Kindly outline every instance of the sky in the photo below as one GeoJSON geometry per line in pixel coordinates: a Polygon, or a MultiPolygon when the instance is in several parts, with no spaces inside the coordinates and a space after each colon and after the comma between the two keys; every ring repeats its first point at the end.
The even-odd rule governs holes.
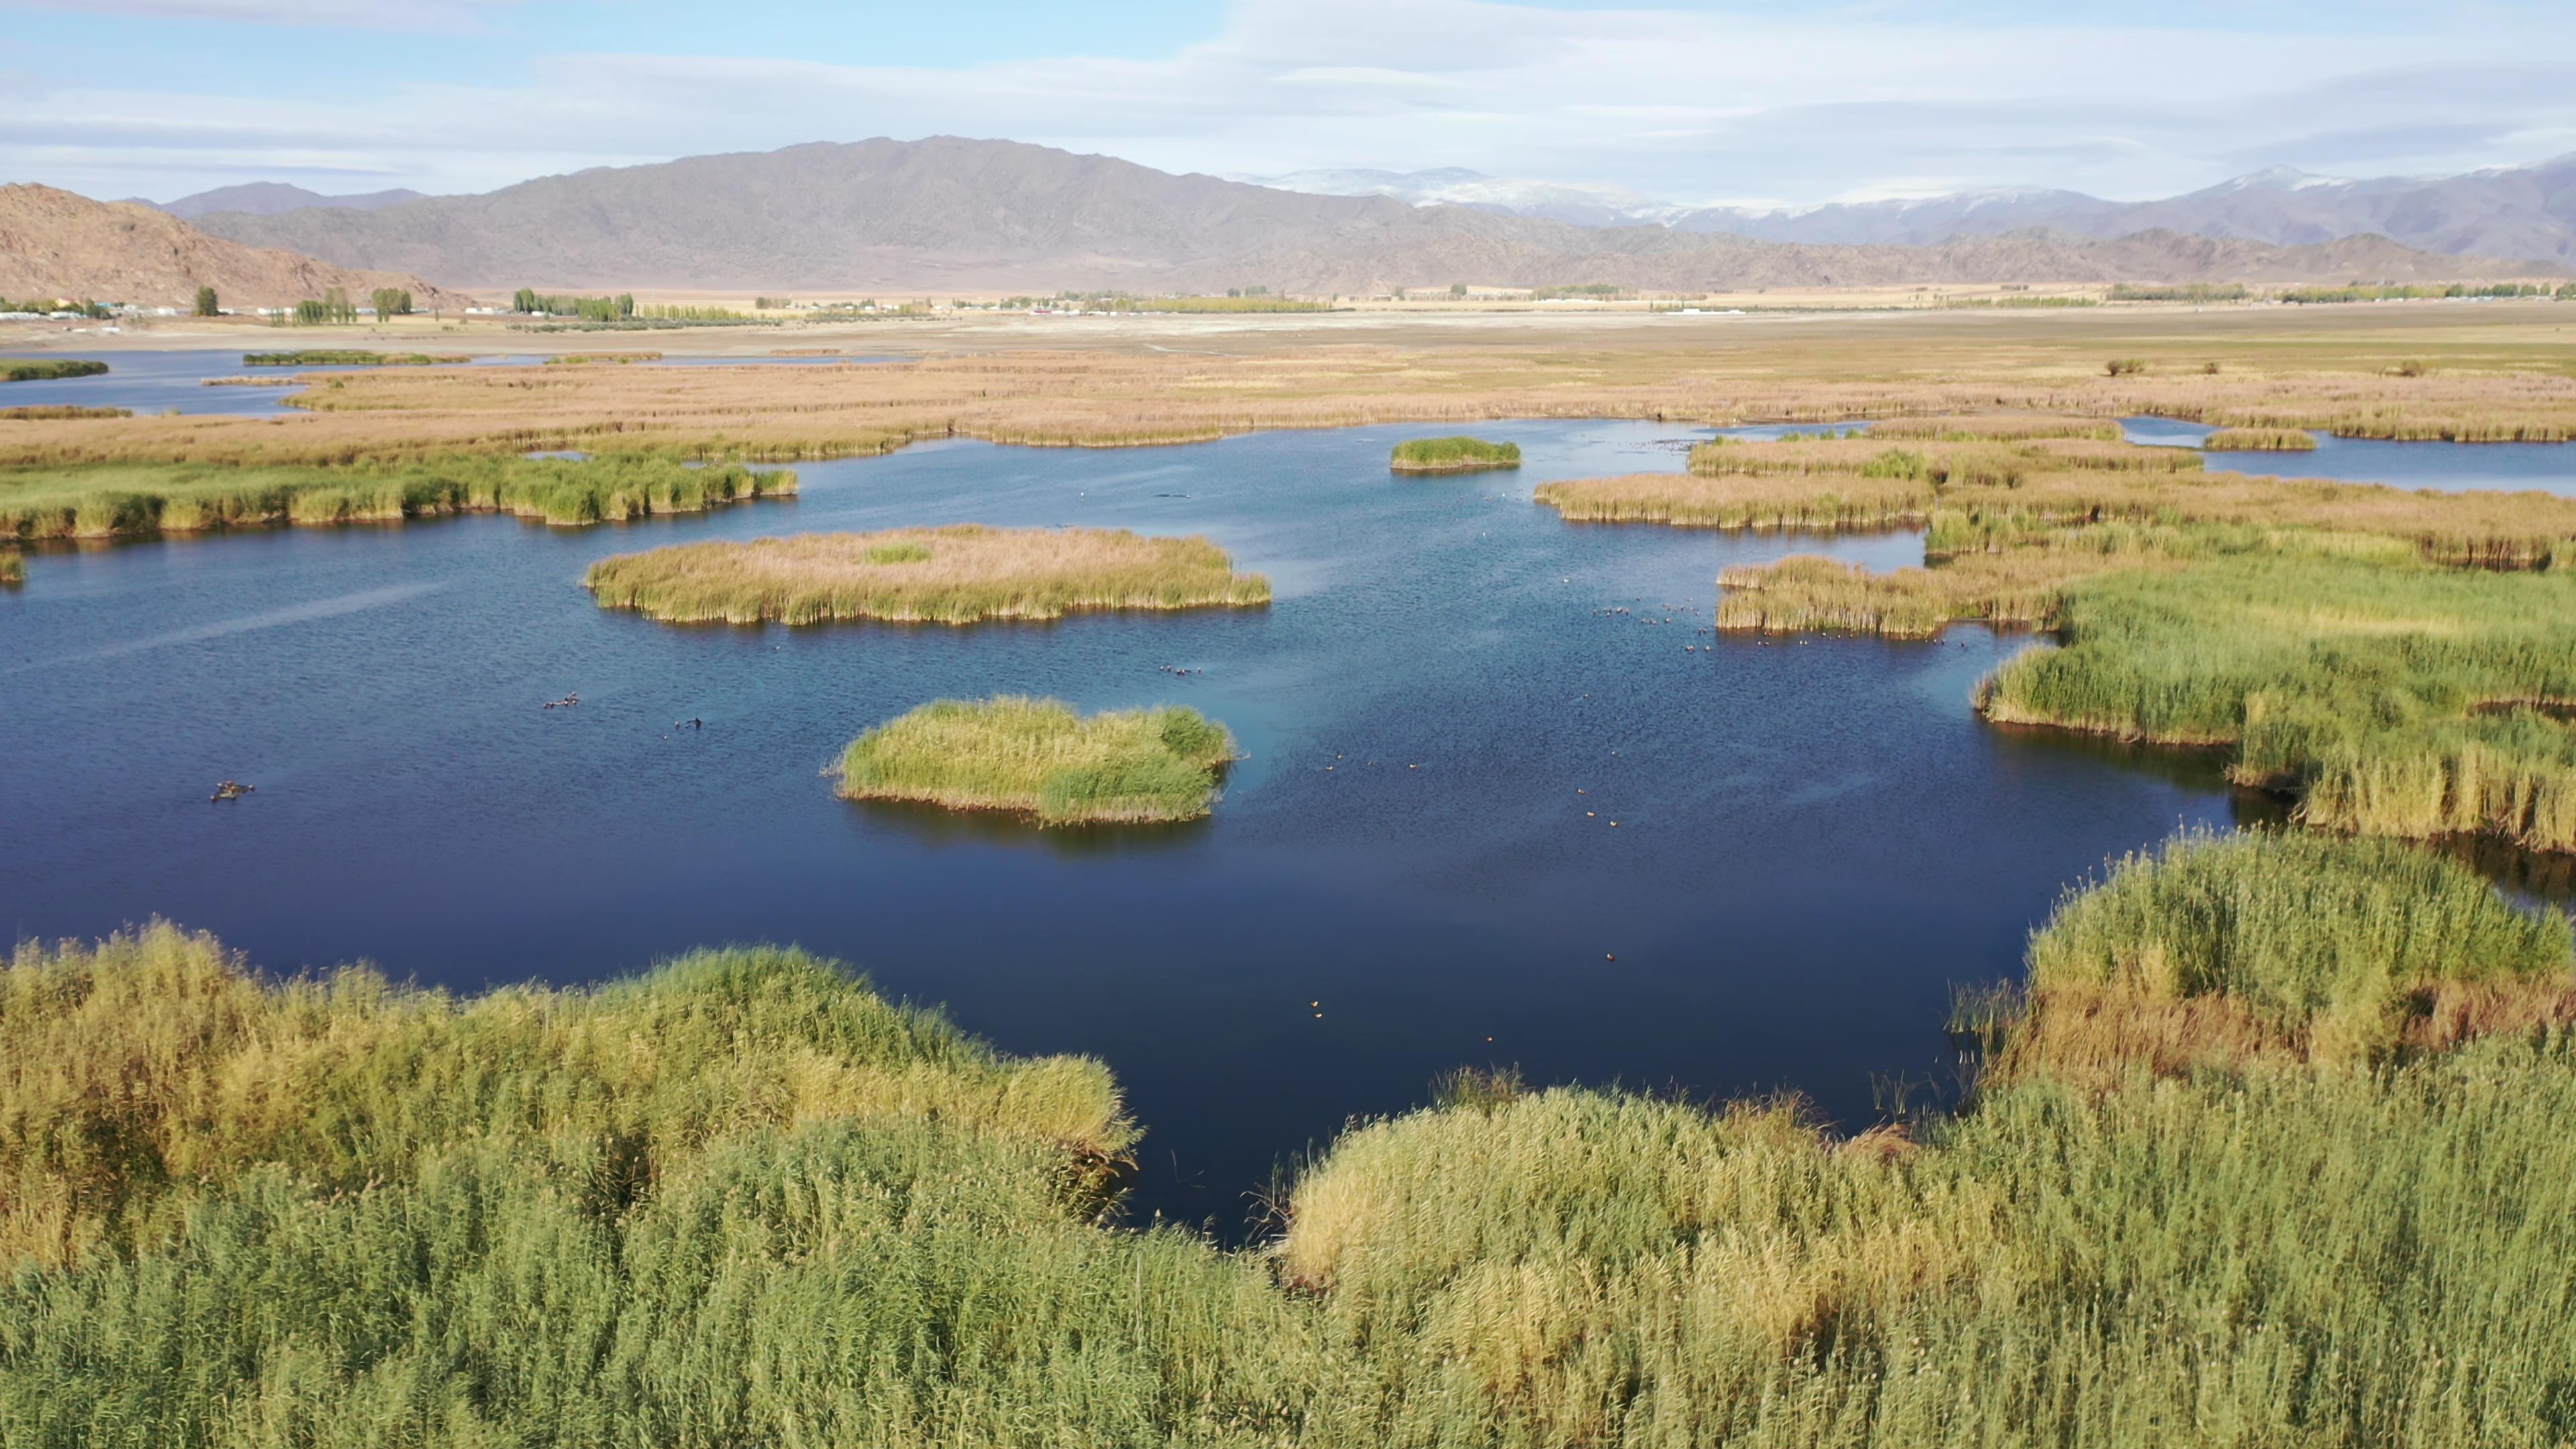
{"type": "Polygon", "coordinates": [[[0,0],[0,179],[162,200],[232,182],[275,179],[323,191],[481,191],[544,174],[807,142],[948,134],[1038,142],[1173,170],[1261,176],[1321,168],[1468,168],[1495,176],[1616,187],[1687,204],[1796,205],[2044,185],[2129,201],[2171,195],[2272,165],[2347,176],[2449,173],[2576,153],[2576,29],[2553,3],[2094,3],[1628,4],[1467,0],[958,0],[800,5],[657,0],[0,0]]]}

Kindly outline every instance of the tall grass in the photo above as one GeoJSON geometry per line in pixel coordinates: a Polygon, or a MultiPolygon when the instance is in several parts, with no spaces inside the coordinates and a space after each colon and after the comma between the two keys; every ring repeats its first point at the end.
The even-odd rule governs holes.
{"type": "Polygon", "coordinates": [[[1988,716],[2164,742],[2237,745],[2236,778],[2296,792],[2302,818],[2325,828],[2420,837],[2484,832],[2539,849],[2576,850],[2576,730],[2541,706],[2576,702],[2576,573],[2493,574],[2332,555],[2255,553],[2210,561],[2178,572],[2105,574],[2073,586],[2061,618],[2065,647],[2017,658],[1980,687],[1988,716]]]}
{"type": "Polygon", "coordinates": [[[658,620],[807,623],[851,619],[962,624],[997,618],[1054,619],[1071,612],[1261,606],[1271,598],[1265,577],[1235,573],[1229,555],[1204,538],[1148,538],[1123,529],[996,529],[979,524],[858,534],[819,534],[677,546],[599,560],[582,580],[605,608],[634,608],[658,620]]]}
{"type": "Polygon", "coordinates": [[[465,355],[435,355],[420,353],[392,353],[362,349],[304,349],[298,350],[245,353],[241,360],[244,367],[337,367],[420,366],[467,363],[472,359],[465,355]]]}
{"type": "Polygon", "coordinates": [[[82,359],[46,359],[0,358],[0,383],[57,379],[105,374],[109,371],[109,365],[102,361],[82,359]]]}
{"type": "Polygon", "coordinates": [[[1645,474],[1546,483],[1534,490],[1535,501],[1555,508],[1569,521],[1662,523],[1676,526],[1739,529],[1862,529],[1903,527],[1924,522],[1935,496],[1930,484],[1908,477],[1808,474],[1737,474],[1733,475],[1645,474]]]}
{"type": "Polygon", "coordinates": [[[608,454],[585,460],[446,455],[408,463],[343,466],[94,465],[62,468],[0,469],[0,536],[31,540],[189,533],[269,525],[390,521],[468,512],[501,512],[565,527],[686,511],[795,492],[795,474],[726,464],[698,467],[666,454],[608,454]]]}
{"type": "Polygon", "coordinates": [[[0,585],[16,586],[24,584],[25,573],[23,559],[16,549],[0,550],[0,585]]]}
{"type": "Polygon", "coordinates": [[[1956,1115],[1837,1139],[1789,1100],[1724,1105],[1524,1085],[1509,1071],[1450,1080],[1437,1108],[1352,1127],[1292,1184],[1280,1241],[1230,1255],[1187,1233],[1101,1226],[1103,1172],[1133,1137],[1096,1063],[1005,1059],[795,951],[700,952],[637,980],[577,993],[512,987],[467,1001],[392,987],[367,972],[262,984],[208,940],[160,926],[93,946],[27,947],[0,981],[0,1216],[18,1270],[0,1285],[0,1438],[33,1446],[947,1444],[1314,1446],[1794,1446],[2551,1445],[2576,1432],[2576,1055],[2567,924],[2511,911],[2461,867],[2399,847],[2326,838],[2196,838],[2118,866],[2034,936],[2030,991],[1993,997],[1984,1025],[2003,1053],[1956,1115]]]}
{"type": "Polygon", "coordinates": [[[1393,447],[1390,465],[1391,471],[1411,473],[1459,472],[1519,467],[1522,453],[1517,444],[1487,442],[1467,435],[1408,440],[1393,447]]]}
{"type": "Polygon", "coordinates": [[[1179,706],[1082,716],[1062,701],[999,697],[980,701],[937,700],[867,732],[849,745],[841,762],[841,793],[848,798],[918,801],[949,808],[1021,812],[1048,826],[1109,822],[1168,822],[1208,815],[1217,797],[1221,770],[1238,755],[1229,732],[1190,709],[1179,706]]]}
{"type": "Polygon", "coordinates": [[[0,421],[51,421],[55,420],[121,418],[132,416],[132,410],[120,407],[98,407],[69,404],[0,407],[0,421]]]}
{"type": "Polygon", "coordinates": [[[2205,437],[2201,445],[2206,451],[2312,451],[2318,446],[2314,435],[2302,429],[2237,427],[2217,429],[2205,437]]]}

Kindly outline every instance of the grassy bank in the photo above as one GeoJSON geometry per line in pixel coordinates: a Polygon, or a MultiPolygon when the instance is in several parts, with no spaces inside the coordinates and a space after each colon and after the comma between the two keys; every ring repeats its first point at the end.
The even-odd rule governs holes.
{"type": "Polygon", "coordinates": [[[814,534],[736,542],[707,542],[603,559],[591,566],[583,580],[605,608],[632,608],[662,620],[807,623],[856,619],[961,624],[990,619],[1054,619],[1071,612],[1260,606],[1271,598],[1266,578],[1237,573],[1225,552],[1203,538],[1148,538],[1120,529],[1008,529],[958,525],[860,534],[814,534]]]}
{"type": "MultiPolygon", "coordinates": [[[[1926,639],[1960,620],[2057,631],[2066,648],[2023,655],[1979,688],[1988,717],[2168,744],[2232,747],[2236,780],[2295,796],[2299,819],[2328,830],[2421,838],[2477,834],[2540,850],[2576,852],[2576,571],[2576,502],[2537,492],[2452,494],[2208,471],[2195,453],[2106,440],[2084,418],[1932,418],[1851,438],[1708,442],[1692,450],[1689,473],[1547,483],[1535,495],[1573,519],[1833,529],[1923,525],[1928,567],[1877,573],[1814,557],[1726,570],[1716,623],[1735,631],[1837,630],[1926,639]]],[[[2291,432],[2220,440],[2285,449],[2313,439],[2291,432]]]]}
{"type": "Polygon", "coordinates": [[[1393,447],[1389,469],[1402,473],[1444,473],[1516,468],[1521,464],[1521,451],[1517,444],[1495,443],[1467,436],[1408,440],[1393,447]]]}
{"type": "Polygon", "coordinates": [[[2234,744],[2238,780],[2295,792],[2301,818],[2327,829],[2417,837],[2480,832],[2544,850],[2576,850],[2576,732],[2552,709],[2576,700],[2576,571],[2501,574],[2363,557],[2254,553],[2164,573],[2107,573],[2070,589],[2059,626],[2066,647],[2021,656],[1981,687],[1980,703],[1990,717],[2162,742],[2234,744]]]}
{"type": "Polygon", "coordinates": [[[2208,451],[2312,451],[2318,446],[2314,435],[2301,429],[2232,427],[2215,430],[2202,440],[2202,448],[2208,451]]]}
{"type": "Polygon", "coordinates": [[[0,421],[54,421],[76,419],[124,418],[132,416],[132,410],[120,407],[98,407],[69,404],[0,407],[0,421]]]}
{"type": "Polygon", "coordinates": [[[1238,755],[1226,729],[1181,706],[1082,716],[1060,701],[1001,696],[987,701],[936,701],[867,732],[849,745],[841,762],[840,792],[847,798],[916,801],[952,808],[1028,813],[1045,825],[1181,821],[1207,815],[1217,796],[1220,771],[1238,755]]]}
{"type": "Polygon", "coordinates": [[[106,374],[110,370],[107,362],[81,359],[13,359],[0,359],[0,383],[47,380],[106,374]]]}
{"type": "Polygon", "coordinates": [[[2565,1438],[2576,1340],[2576,1051],[2566,922],[2516,914],[2459,865],[2382,842],[2187,839],[2070,897],[2032,943],[2028,987],[1981,997],[1982,1085],[1957,1115],[1840,1138],[1785,1101],[1718,1105],[1473,1078],[1444,1105],[1350,1128],[1294,1181],[1278,1241],[1230,1255],[1183,1231],[1100,1226],[1104,1173],[1134,1141],[1105,1071],[1089,1061],[1008,1059],[792,950],[706,951],[590,992],[511,988],[469,1000],[400,989],[362,972],[268,985],[207,940],[161,927],[94,946],[26,947],[0,982],[0,1249],[21,1265],[0,1289],[0,1437],[33,1446],[859,1443],[1173,1444],[1555,1449],[1720,1442],[1766,1449],[2246,1444],[2530,1446],[2565,1438]]]}
{"type": "Polygon", "coordinates": [[[668,455],[614,454],[587,460],[539,459],[489,455],[438,457],[410,463],[325,466],[100,465],[60,468],[0,469],[0,537],[34,540],[178,534],[270,525],[393,521],[468,512],[500,512],[559,525],[578,525],[705,508],[796,491],[794,473],[753,471],[736,465],[691,466],[668,455]]]}
{"type": "Polygon", "coordinates": [[[245,353],[241,360],[244,367],[336,367],[423,366],[469,363],[472,357],[464,355],[436,355],[420,353],[396,353],[359,349],[307,349],[300,350],[245,353]]]}

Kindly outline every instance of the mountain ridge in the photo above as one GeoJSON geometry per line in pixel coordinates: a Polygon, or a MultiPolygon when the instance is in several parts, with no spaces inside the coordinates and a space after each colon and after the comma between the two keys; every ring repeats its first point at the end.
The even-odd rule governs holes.
{"type": "Polygon", "coordinates": [[[316,207],[269,216],[211,213],[203,229],[246,244],[286,248],[346,266],[417,273],[471,288],[566,287],[875,290],[1215,289],[1255,285],[1306,295],[1353,295],[1458,282],[1522,286],[1592,283],[1691,292],[1757,287],[2001,282],[2422,280],[2533,274],[2518,260],[2422,254],[2370,236],[2296,247],[2147,230],[2095,240],[2027,228],[1930,247],[1818,246],[1655,226],[1589,227],[1475,207],[1295,192],[1014,142],[935,137],[917,141],[823,142],[538,178],[482,195],[423,198],[369,211],[316,207]]]}
{"type": "Polygon", "coordinates": [[[139,204],[98,201],[59,189],[29,184],[0,185],[0,297],[80,299],[189,307],[199,286],[214,286],[223,305],[234,307],[278,306],[321,297],[331,287],[343,288],[355,300],[382,286],[410,290],[418,310],[462,307],[472,300],[411,275],[339,267],[288,251],[252,247],[206,234],[177,217],[139,204]]]}

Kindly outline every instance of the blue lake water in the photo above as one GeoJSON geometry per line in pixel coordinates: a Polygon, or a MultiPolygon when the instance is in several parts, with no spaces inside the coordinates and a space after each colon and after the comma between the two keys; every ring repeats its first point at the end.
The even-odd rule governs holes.
{"type": "MultiPolygon", "coordinates": [[[[2313,432],[2319,446],[2312,452],[2221,452],[2206,454],[2209,469],[2285,477],[2318,478],[2444,491],[2540,491],[2576,497],[2576,445],[2553,443],[2457,443],[2344,438],[2313,432]]],[[[2207,425],[2156,417],[2133,417],[2120,420],[2128,440],[2137,444],[2194,448],[2214,429],[2207,425]]]]}
{"type": "Polygon", "coordinates": [[[1009,1051],[1094,1053],[1112,1065],[1147,1129],[1135,1205],[1233,1231],[1273,1167],[1358,1116],[1405,1109],[1457,1065],[1518,1064],[1528,1077],[1727,1094],[1795,1087],[1844,1121],[1870,1116],[1873,1076],[1939,1072],[1950,984],[2005,977],[2064,884],[2181,826],[2230,823],[2239,805],[2206,761],[1989,728],[1969,708],[1974,681],[2032,640],[1960,628],[1943,642],[1719,638],[1706,631],[1721,567],[1808,550],[1891,567],[1920,560],[1914,534],[1820,538],[1567,524],[1528,496],[1545,479],[1670,468],[1701,431],[1643,423],[1527,422],[1479,428],[1525,448],[1522,471],[1403,481],[1385,470],[1390,446],[1438,427],[1265,434],[1188,447],[1088,452],[948,443],[804,469],[801,498],[631,525],[561,531],[490,517],[35,553],[25,588],[0,593],[0,930],[18,937],[92,936],[156,914],[213,931],[277,972],[366,957],[429,984],[596,980],[704,942],[787,940],[855,962],[892,993],[938,1002],[1009,1051]],[[1208,534],[1276,585],[1269,609],[975,627],[674,627],[596,608],[576,580],[597,556],[685,540],[963,521],[1208,534]],[[1181,701],[1228,723],[1248,750],[1212,820],[1177,829],[1045,834],[1005,820],[842,802],[819,772],[856,733],[932,697],[1052,693],[1094,708],[1181,701]],[[222,778],[257,785],[243,802],[207,803],[222,778]]]}

